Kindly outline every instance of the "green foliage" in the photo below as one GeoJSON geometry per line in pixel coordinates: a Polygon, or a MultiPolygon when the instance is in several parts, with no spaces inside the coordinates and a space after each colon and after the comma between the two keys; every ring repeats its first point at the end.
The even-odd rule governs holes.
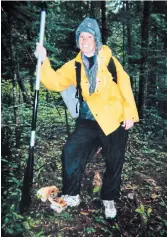
{"type": "Polygon", "coordinates": [[[97,223],[105,224],[105,220],[103,216],[95,216],[95,221],[99,222],[97,223]]]}
{"type": "MultiPolygon", "coordinates": [[[[60,157],[62,148],[67,136],[65,128],[64,106],[59,93],[49,92],[41,85],[39,97],[36,138],[34,185],[32,196],[35,204],[29,213],[23,216],[19,214],[19,204],[21,197],[21,186],[28,155],[33,103],[36,61],[34,55],[35,45],[39,40],[40,3],[35,1],[21,2],[17,1],[6,3],[2,1],[2,79],[1,83],[2,115],[2,149],[5,153],[2,157],[2,174],[3,178],[2,189],[2,229],[8,234],[15,236],[19,234],[24,236],[41,237],[46,236],[47,229],[56,230],[57,236],[70,236],[67,232],[78,217],[79,227],[75,224],[72,228],[73,234],[80,227],[80,236],[86,235],[99,236],[114,236],[113,232],[121,232],[117,236],[126,235],[137,236],[136,230],[140,228],[140,222],[136,219],[135,210],[142,215],[149,228],[149,222],[156,223],[154,230],[149,229],[156,235],[166,236],[167,221],[164,216],[164,211],[167,207],[163,197],[165,165],[166,147],[165,141],[167,137],[167,124],[165,119],[166,113],[166,97],[167,93],[166,72],[166,49],[167,45],[166,30],[166,17],[164,10],[166,6],[164,1],[159,8],[153,1],[149,32],[149,43],[146,75],[148,90],[146,94],[146,102],[145,118],[140,125],[135,126],[130,133],[130,144],[126,154],[127,162],[124,167],[123,180],[124,184],[131,182],[131,189],[137,190],[142,198],[142,205],[138,208],[130,207],[130,203],[123,200],[120,205],[121,215],[119,222],[112,225],[107,224],[101,207],[91,215],[92,205],[89,201],[89,197],[85,194],[85,201],[89,207],[86,216],[82,219],[80,214],[71,209],[58,215],[47,210],[50,204],[46,203],[47,208],[43,208],[40,201],[36,199],[35,193],[38,188],[44,185],[49,185],[55,182],[61,190],[62,180],[61,176],[62,166],[60,157]],[[17,82],[16,89],[16,96],[17,100],[16,107],[14,107],[13,85],[12,81],[15,73],[19,74],[28,94],[31,94],[31,103],[25,102],[17,82]],[[157,186],[148,185],[148,178],[143,178],[144,173],[151,176],[161,184],[163,188],[161,192],[156,190],[157,186]],[[21,130],[20,146],[16,148],[16,128],[21,130]],[[149,208],[143,197],[152,198],[149,208]],[[14,109],[17,109],[19,121],[16,127],[15,113],[14,109]],[[156,224],[162,230],[156,231],[156,224]],[[127,222],[130,228],[126,229],[127,222]],[[139,178],[135,172],[141,175],[139,178]]],[[[75,44],[75,30],[81,20],[86,16],[93,16],[100,5],[95,7],[93,1],[51,1],[47,3],[48,9],[44,45],[47,49],[52,66],[56,69],[76,55],[77,51],[75,44]]],[[[109,6],[111,2],[107,2],[106,13],[107,44],[112,48],[112,53],[122,61],[124,55],[125,67],[133,78],[133,87],[136,99],[139,91],[140,59],[141,46],[139,43],[141,38],[142,2],[126,1],[126,10],[120,7],[123,1],[117,1],[118,13],[113,13],[109,6]],[[131,45],[131,52],[128,50],[131,45]],[[128,30],[130,28],[130,36],[128,30]]],[[[97,16],[102,30],[104,25],[100,11],[97,16]]],[[[93,195],[100,193],[101,187],[94,187],[93,195]]],[[[69,117],[71,132],[76,122],[69,117]]],[[[122,190],[123,199],[126,190],[123,185],[122,190]]]]}
{"type": "Polygon", "coordinates": [[[72,219],[72,215],[65,211],[61,213],[59,215],[57,215],[66,221],[67,220],[71,220],[72,219]]]}
{"type": "Polygon", "coordinates": [[[136,212],[141,214],[142,215],[145,222],[146,224],[148,222],[148,218],[149,218],[152,211],[152,210],[153,209],[149,208],[146,210],[143,204],[140,204],[140,207],[135,210],[136,212]]]}
{"type": "Polygon", "coordinates": [[[93,194],[94,193],[100,192],[101,188],[100,186],[95,186],[93,190],[93,194]]]}
{"type": "Polygon", "coordinates": [[[91,234],[96,232],[96,230],[92,227],[87,227],[85,230],[87,234],[91,234]]]}

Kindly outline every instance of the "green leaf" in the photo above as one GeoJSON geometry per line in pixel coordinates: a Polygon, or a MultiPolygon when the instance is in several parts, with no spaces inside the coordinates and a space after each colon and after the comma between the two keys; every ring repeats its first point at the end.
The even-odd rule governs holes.
{"type": "Polygon", "coordinates": [[[160,202],[159,204],[164,207],[166,206],[165,202],[163,201],[164,202],[160,202]]]}
{"type": "Polygon", "coordinates": [[[35,233],[35,237],[43,237],[44,236],[44,232],[42,231],[38,232],[36,235],[35,233]]]}
{"type": "Polygon", "coordinates": [[[101,187],[99,186],[95,186],[93,190],[93,193],[96,193],[100,191],[101,189],[101,187]]]}
{"type": "Polygon", "coordinates": [[[138,208],[135,210],[137,213],[143,214],[142,210],[138,208]]]}
{"type": "Polygon", "coordinates": [[[7,229],[7,233],[13,235],[14,234],[14,230],[9,228],[7,229]]]}
{"type": "Polygon", "coordinates": [[[149,216],[152,211],[152,208],[148,208],[147,213],[149,216]]]}
{"type": "Polygon", "coordinates": [[[68,220],[71,220],[71,215],[67,212],[64,212],[60,213],[59,217],[60,216],[68,220]]]}
{"type": "Polygon", "coordinates": [[[144,205],[142,204],[141,203],[140,208],[142,212],[143,213],[144,213],[145,209],[144,205]]]}
{"type": "Polygon", "coordinates": [[[93,227],[88,227],[87,226],[86,231],[88,234],[93,233],[97,232],[96,231],[93,227]]]}
{"type": "Polygon", "coordinates": [[[28,230],[32,229],[31,228],[28,222],[26,221],[24,222],[23,223],[24,227],[28,230]]]}
{"type": "Polygon", "coordinates": [[[37,199],[41,199],[42,197],[42,195],[38,193],[36,193],[35,196],[37,199]]]}
{"type": "Polygon", "coordinates": [[[4,223],[8,223],[9,222],[9,218],[5,218],[4,223]]]}
{"type": "Polygon", "coordinates": [[[105,222],[104,218],[101,216],[95,216],[95,220],[100,223],[104,224],[105,222]]]}

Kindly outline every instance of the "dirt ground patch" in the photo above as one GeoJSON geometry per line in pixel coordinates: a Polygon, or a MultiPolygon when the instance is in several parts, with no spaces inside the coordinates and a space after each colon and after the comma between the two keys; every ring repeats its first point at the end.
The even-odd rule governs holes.
{"type": "MultiPolygon", "coordinates": [[[[126,160],[122,177],[123,179],[121,192],[121,196],[117,203],[118,214],[116,219],[112,220],[106,220],[104,216],[104,209],[100,199],[100,192],[94,192],[94,187],[92,186],[92,182],[95,171],[99,171],[102,176],[104,169],[104,163],[102,155],[100,154],[93,158],[87,166],[83,179],[81,195],[82,201],[78,207],[73,208],[69,208],[59,214],[50,209],[49,202],[43,203],[34,197],[31,209],[32,217],[36,219],[37,223],[35,228],[37,232],[39,231],[43,231],[44,236],[52,237],[89,236],[99,237],[102,236],[113,236],[117,237],[125,236],[129,237],[146,236],[167,236],[167,204],[166,195],[167,179],[166,170],[167,166],[166,159],[166,153],[159,150],[150,149],[146,146],[141,153],[141,145],[145,146],[142,144],[130,141],[126,153],[126,160]]],[[[35,178],[39,180],[34,190],[34,194],[38,187],[56,184],[61,189],[61,166],[60,155],[62,146],[64,142],[58,144],[56,141],[51,141],[51,146],[49,143],[50,151],[56,151],[59,153],[53,163],[53,157],[49,156],[45,156],[46,162],[48,165],[44,170],[40,172],[40,176],[35,178]],[[41,177],[44,177],[45,182],[41,181],[41,177]]]]}

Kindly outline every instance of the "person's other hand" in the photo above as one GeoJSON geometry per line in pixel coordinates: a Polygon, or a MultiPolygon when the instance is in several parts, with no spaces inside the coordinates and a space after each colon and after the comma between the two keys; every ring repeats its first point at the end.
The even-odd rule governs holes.
{"type": "Polygon", "coordinates": [[[125,127],[125,130],[127,130],[131,128],[131,126],[132,128],[134,124],[133,120],[124,120],[122,125],[121,126],[125,127]]]}
{"type": "Polygon", "coordinates": [[[46,49],[38,43],[36,45],[36,49],[34,53],[35,57],[38,58],[38,55],[41,55],[41,60],[42,62],[46,59],[47,55],[46,49]]]}

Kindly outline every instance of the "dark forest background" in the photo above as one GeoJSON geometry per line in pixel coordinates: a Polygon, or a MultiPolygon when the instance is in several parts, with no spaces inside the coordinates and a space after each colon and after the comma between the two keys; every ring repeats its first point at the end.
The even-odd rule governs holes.
{"type": "MultiPolygon", "coordinates": [[[[123,211],[115,222],[109,223],[104,218],[101,206],[94,211],[88,205],[94,197],[98,199],[99,189],[92,189],[85,175],[83,185],[88,193],[83,191],[86,204],[76,211],[71,210],[58,215],[49,211],[47,204],[42,204],[35,196],[36,190],[45,185],[52,185],[54,181],[61,189],[61,163],[60,156],[62,147],[69,133],[73,130],[75,122],[68,113],[59,94],[47,90],[41,85],[40,89],[36,135],[35,165],[32,208],[28,214],[22,215],[18,212],[21,195],[22,180],[27,160],[30,136],[35,79],[36,59],[33,54],[39,38],[40,14],[41,1],[1,1],[1,52],[2,56],[1,69],[1,123],[2,189],[2,236],[60,236],[166,236],[167,222],[167,195],[166,190],[167,186],[166,179],[167,158],[166,154],[167,148],[167,26],[167,1],[128,1],[116,0],[114,1],[48,1],[44,45],[47,49],[49,58],[54,69],[58,68],[66,62],[74,58],[78,51],[75,44],[75,31],[79,23],[87,16],[97,19],[101,29],[103,42],[111,48],[114,56],[118,58],[130,76],[133,90],[141,121],[131,130],[126,158],[127,162],[124,169],[123,180],[122,197],[119,204],[119,209],[123,211]],[[135,193],[135,200],[129,201],[128,192],[135,193]]],[[[96,157],[88,167],[87,171],[90,177],[96,169],[101,171],[101,158],[96,157]]]]}

